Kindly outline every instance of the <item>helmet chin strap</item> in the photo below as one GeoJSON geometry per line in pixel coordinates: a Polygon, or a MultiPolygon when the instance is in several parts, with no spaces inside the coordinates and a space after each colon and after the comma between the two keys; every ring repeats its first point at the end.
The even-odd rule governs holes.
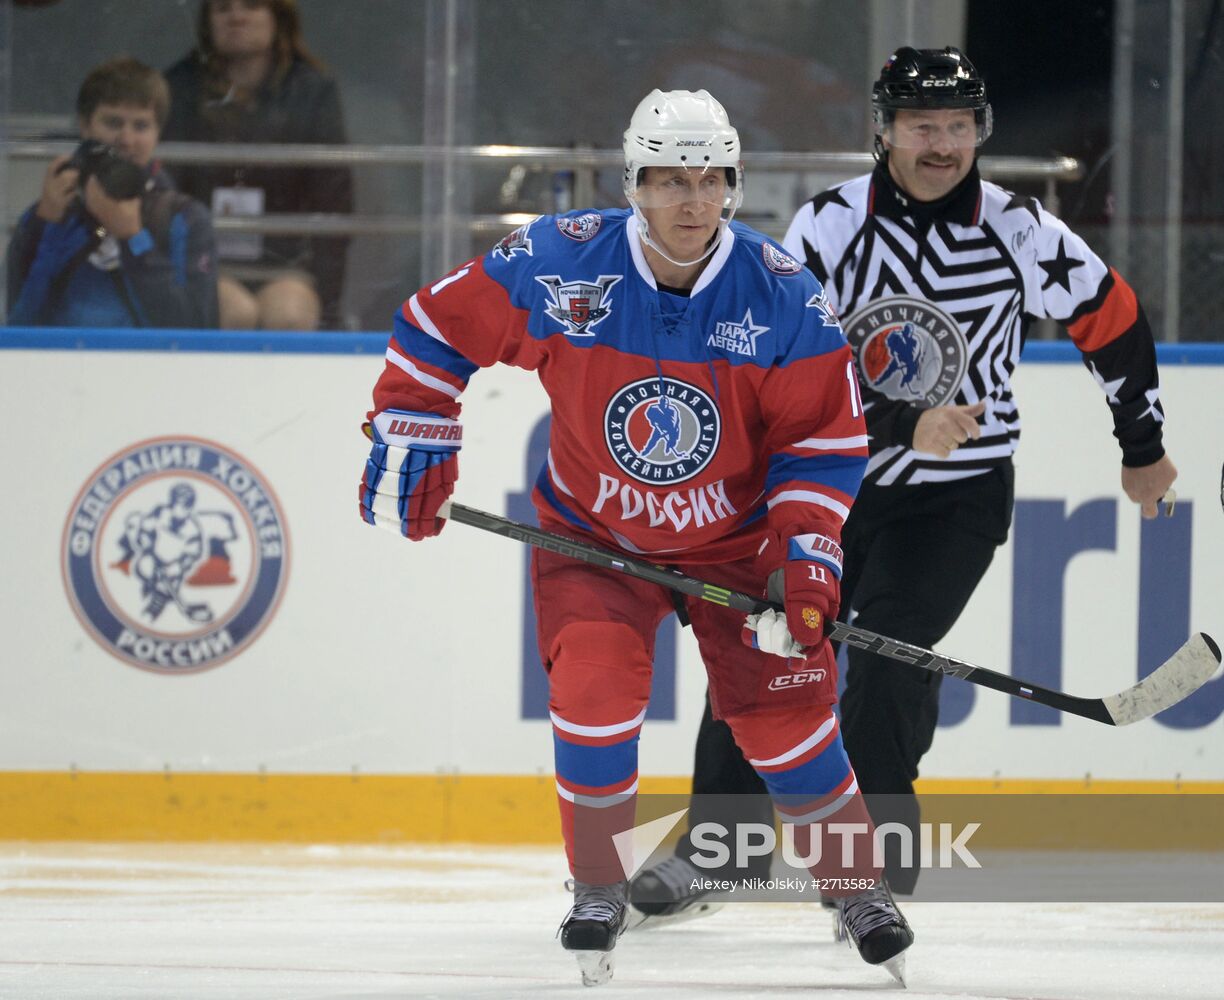
{"type": "Polygon", "coordinates": [[[679,261],[672,257],[659,246],[650,235],[649,224],[634,198],[629,200],[638,224],[638,232],[641,239],[644,243],[671,264],[680,267],[687,267],[697,264],[711,256],[720,244],[722,236],[734,213],[734,207],[724,218],[720,218],[717,235],[710,242],[704,253],[691,261],[679,261]]]}

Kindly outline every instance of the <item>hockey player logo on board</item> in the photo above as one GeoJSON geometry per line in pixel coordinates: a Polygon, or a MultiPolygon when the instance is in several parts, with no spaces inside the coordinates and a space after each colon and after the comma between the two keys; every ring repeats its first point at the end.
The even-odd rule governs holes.
{"type": "Polygon", "coordinates": [[[86,631],[107,651],[130,665],[160,673],[189,673],[214,667],[234,657],[257,637],[273,617],[286,583],[288,543],[284,516],[266,479],[250,463],[226,447],[197,438],[174,436],[137,442],[112,456],[89,476],[69,513],[63,543],[64,578],[71,604],[86,631]]]}
{"type": "Polygon", "coordinates": [[[119,541],[122,556],[110,567],[131,575],[140,582],[143,616],[154,623],[170,606],[191,622],[210,623],[216,614],[206,601],[186,603],[182,588],[233,586],[238,582],[233,573],[227,546],[237,539],[233,514],[226,511],[196,511],[196,489],[186,482],[177,482],[171,488],[166,502],[156,505],[146,513],[134,512],[127,515],[124,532],[119,541]]]}

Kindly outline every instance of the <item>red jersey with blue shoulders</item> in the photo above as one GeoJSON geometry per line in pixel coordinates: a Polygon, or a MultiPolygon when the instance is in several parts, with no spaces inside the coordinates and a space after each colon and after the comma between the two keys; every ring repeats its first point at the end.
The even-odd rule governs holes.
{"type": "Polygon", "coordinates": [[[550,398],[552,417],[548,457],[532,495],[542,522],[565,526],[630,551],[711,563],[752,556],[769,529],[783,539],[813,531],[838,539],[867,463],[867,439],[850,348],[815,276],[766,236],[732,221],[688,296],[658,288],[645,257],[635,218],[627,209],[540,216],[408,300],[397,315],[370,416],[391,408],[459,416],[461,394],[477,369],[503,363],[535,371],[550,398]]]}

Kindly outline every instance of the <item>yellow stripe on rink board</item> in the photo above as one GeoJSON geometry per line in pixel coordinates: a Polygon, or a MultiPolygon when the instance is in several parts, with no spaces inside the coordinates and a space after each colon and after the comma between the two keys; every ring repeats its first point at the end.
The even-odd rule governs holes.
{"type": "MultiPolygon", "coordinates": [[[[553,776],[439,775],[281,775],[184,773],[0,772],[0,840],[210,841],[215,840],[356,843],[457,843],[556,844],[561,839],[553,776]]],[[[1224,795],[1224,782],[1076,781],[967,779],[923,779],[919,792],[934,795],[999,794],[1224,795]]],[[[1133,847],[1160,847],[1160,806],[1153,803],[1151,829],[1141,822],[1123,839],[1133,847]]],[[[690,787],[688,777],[641,778],[641,793],[685,795],[690,787]]]]}
{"type": "MultiPolygon", "coordinates": [[[[558,843],[561,835],[553,776],[435,775],[282,775],[182,773],[0,772],[0,840],[208,840],[321,842],[516,843],[558,843]]],[[[642,778],[639,788],[646,793],[687,794],[688,778],[642,778]]]]}
{"type": "Polygon", "coordinates": [[[1080,779],[1010,779],[1002,778],[980,779],[954,779],[924,778],[915,782],[918,793],[928,795],[1015,794],[1068,795],[1077,794],[1125,795],[1179,794],[1224,795],[1224,781],[1184,782],[1180,781],[1093,779],[1090,775],[1080,779]]]}

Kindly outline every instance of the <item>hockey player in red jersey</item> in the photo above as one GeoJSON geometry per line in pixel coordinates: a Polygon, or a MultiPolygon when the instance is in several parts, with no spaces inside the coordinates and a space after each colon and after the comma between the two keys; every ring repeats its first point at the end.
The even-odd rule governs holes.
{"type": "MultiPolygon", "coordinates": [[[[548,456],[532,495],[543,528],[678,567],[727,587],[775,595],[786,615],[744,616],[693,598],[684,602],[707,671],[714,713],[726,721],[772,794],[795,819],[821,815],[869,823],[833,712],[837,668],[822,629],[839,605],[840,535],[867,462],[867,440],[851,352],[814,276],[775,243],[732,219],[743,191],[739,138],[721,105],[706,92],[654,91],[638,105],[625,136],[625,192],[632,208],[540,217],[408,299],[397,317],[366,429],[374,442],[360,489],[362,518],[418,541],[443,530],[439,508],[453,490],[462,438],[459,396],[479,368],[501,363],[536,371],[550,398],[552,417],[548,456]]],[[[626,875],[609,835],[632,827],[639,731],[647,711],[656,626],[677,608],[663,587],[535,549],[532,570],[540,654],[548,676],[558,799],[566,848],[575,881],[573,906],[560,928],[562,946],[577,952],[588,984],[610,978],[612,952],[626,920],[626,875]]],[[[844,890],[863,959],[898,973],[913,935],[866,858],[852,866],[877,888],[844,890]]]]}

